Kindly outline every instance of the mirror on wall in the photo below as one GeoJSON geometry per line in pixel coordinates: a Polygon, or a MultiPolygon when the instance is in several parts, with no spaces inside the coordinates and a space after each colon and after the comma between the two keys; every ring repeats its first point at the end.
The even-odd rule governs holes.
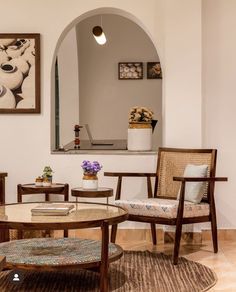
{"type": "MultiPolygon", "coordinates": [[[[64,147],[74,140],[74,125],[78,124],[84,127],[80,131],[80,140],[89,141],[88,131],[83,125],[87,124],[94,140],[116,140],[123,141],[127,139],[128,119],[130,108],[137,106],[144,106],[150,108],[154,113],[154,118],[159,121],[153,135],[153,150],[162,144],[162,79],[147,79],[147,62],[160,62],[154,45],[149,37],[140,26],[128,19],[114,14],[105,14],[88,17],[74,26],[67,34],[60,45],[57,54],[55,69],[55,131],[56,149],[60,146],[64,147]],[[139,63],[143,66],[142,78],[119,78],[118,64],[132,63],[137,64],[137,70],[140,70],[139,63]],[[106,36],[106,43],[100,46],[96,41],[92,33],[94,26],[101,26],[106,36]]],[[[107,145],[104,149],[109,149],[109,145],[107,145]]]]}

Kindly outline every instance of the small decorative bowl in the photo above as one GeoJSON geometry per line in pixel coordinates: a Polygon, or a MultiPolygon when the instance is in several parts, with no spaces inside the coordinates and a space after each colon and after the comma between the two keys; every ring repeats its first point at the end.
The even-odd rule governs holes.
{"type": "Polygon", "coordinates": [[[37,187],[43,186],[43,178],[39,177],[35,179],[35,186],[39,186],[37,187]]]}

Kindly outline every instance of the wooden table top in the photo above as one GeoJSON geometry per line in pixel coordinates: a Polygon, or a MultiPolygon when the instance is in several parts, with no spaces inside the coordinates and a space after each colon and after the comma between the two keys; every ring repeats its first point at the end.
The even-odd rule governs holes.
{"type": "Polygon", "coordinates": [[[24,189],[35,191],[41,191],[42,189],[42,192],[49,189],[50,190],[55,191],[53,190],[62,189],[64,188],[66,184],[60,183],[53,183],[49,186],[37,186],[33,183],[28,183],[30,184],[20,184],[20,186],[23,190],[24,189]]]}
{"type": "Polygon", "coordinates": [[[120,207],[112,205],[93,203],[64,202],[58,202],[53,202],[54,204],[73,205],[73,209],[68,215],[62,216],[32,215],[31,210],[39,205],[48,204],[44,202],[24,203],[8,204],[0,206],[0,228],[26,229],[40,230],[43,229],[53,229],[57,230],[96,227],[100,227],[105,220],[109,224],[117,224],[126,220],[128,216],[127,211],[120,207]]]}
{"type": "Polygon", "coordinates": [[[112,197],[113,195],[113,190],[112,188],[100,187],[96,189],[86,189],[79,187],[80,188],[75,188],[71,189],[71,195],[77,197],[82,197],[97,198],[108,197],[112,197]]]}

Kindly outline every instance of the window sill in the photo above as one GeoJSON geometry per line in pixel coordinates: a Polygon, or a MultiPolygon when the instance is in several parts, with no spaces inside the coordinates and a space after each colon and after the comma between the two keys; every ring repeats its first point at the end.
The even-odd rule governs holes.
{"type": "Polygon", "coordinates": [[[72,149],[70,150],[53,150],[52,149],[51,154],[57,154],[61,155],[66,154],[73,154],[82,155],[86,154],[93,155],[157,155],[157,150],[141,151],[120,150],[86,150],[76,149],[72,149]]]}

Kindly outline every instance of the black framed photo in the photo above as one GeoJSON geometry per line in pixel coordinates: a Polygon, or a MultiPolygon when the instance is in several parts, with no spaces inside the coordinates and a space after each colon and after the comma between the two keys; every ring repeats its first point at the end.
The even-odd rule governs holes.
{"type": "Polygon", "coordinates": [[[162,79],[162,71],[160,62],[147,62],[147,79],[162,79]]]}
{"type": "Polygon", "coordinates": [[[143,63],[141,62],[122,62],[118,63],[118,78],[121,80],[134,80],[143,79],[143,63]]]}
{"type": "Polygon", "coordinates": [[[10,34],[0,34],[0,113],[40,113],[40,34],[12,33],[10,34]]]}

